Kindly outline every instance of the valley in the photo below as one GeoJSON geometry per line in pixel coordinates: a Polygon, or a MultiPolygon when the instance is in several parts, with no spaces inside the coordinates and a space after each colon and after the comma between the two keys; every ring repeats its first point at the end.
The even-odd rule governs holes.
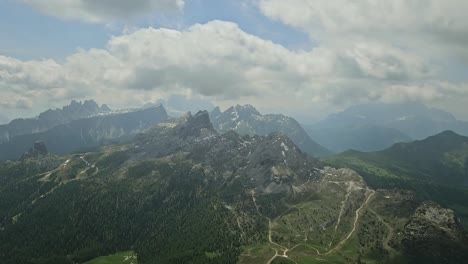
{"type": "MultiPolygon", "coordinates": [[[[95,152],[81,152],[58,156],[47,154],[44,146],[38,144],[21,160],[0,163],[0,202],[0,243],[1,257],[8,263],[85,263],[99,257],[132,250],[138,257],[138,263],[298,263],[412,263],[421,256],[458,263],[452,256],[463,257],[465,236],[454,211],[421,200],[414,190],[389,189],[368,185],[368,180],[351,169],[336,169],[327,165],[333,158],[324,159],[324,163],[305,154],[283,133],[273,133],[267,136],[242,136],[232,131],[222,134],[214,129],[206,111],[164,121],[127,143],[108,145],[95,152]],[[418,247],[417,240],[436,245],[429,251],[424,247],[418,247]],[[454,251],[445,254],[440,250],[449,244],[454,251]],[[43,246],[46,241],[54,241],[55,246],[43,246]],[[424,233],[428,226],[433,230],[431,234],[424,233]],[[40,248],[43,254],[35,255],[40,248]],[[13,190],[21,189],[20,195],[13,190]]],[[[105,256],[96,260],[106,264],[105,256]]]]}

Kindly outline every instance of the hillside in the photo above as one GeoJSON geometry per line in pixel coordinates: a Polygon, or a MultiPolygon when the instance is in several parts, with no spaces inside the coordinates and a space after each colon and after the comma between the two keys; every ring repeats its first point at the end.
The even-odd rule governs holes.
{"type": "Polygon", "coordinates": [[[468,186],[468,137],[461,136],[451,131],[444,132],[430,137],[424,140],[407,143],[398,143],[385,150],[376,152],[364,152],[350,151],[337,155],[337,159],[350,160],[354,158],[372,163],[374,165],[387,170],[400,177],[414,178],[420,180],[442,184],[458,186],[468,186]]]}
{"type": "Polygon", "coordinates": [[[350,151],[325,159],[324,162],[334,166],[352,168],[365,177],[367,182],[376,188],[399,188],[416,190],[424,198],[435,200],[460,211],[466,219],[468,215],[468,205],[466,198],[468,198],[468,137],[461,136],[451,131],[447,131],[420,141],[408,143],[399,143],[385,150],[376,152],[364,152],[350,151]]]}
{"type": "Polygon", "coordinates": [[[128,143],[108,146],[99,151],[56,156],[44,153],[29,156],[21,161],[0,163],[0,257],[5,264],[20,263],[44,263],[53,264],[80,263],[133,256],[141,263],[319,263],[325,261],[336,263],[462,263],[466,257],[466,237],[455,213],[434,203],[422,203],[412,192],[395,190],[378,190],[370,188],[360,175],[348,169],[334,170],[307,156],[287,137],[279,132],[265,136],[241,136],[232,131],[222,134],[215,131],[206,112],[200,112],[193,116],[189,114],[179,119],[165,121],[128,143]]]}

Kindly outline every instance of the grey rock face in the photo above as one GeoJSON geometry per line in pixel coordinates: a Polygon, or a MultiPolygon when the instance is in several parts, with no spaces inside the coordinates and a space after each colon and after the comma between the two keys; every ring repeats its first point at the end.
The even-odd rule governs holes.
{"type": "Polygon", "coordinates": [[[215,108],[210,115],[214,128],[220,132],[226,132],[230,130],[233,130],[242,135],[268,135],[275,132],[281,132],[288,136],[297,146],[310,155],[315,156],[321,156],[330,155],[329,151],[312,140],[309,136],[297,121],[290,117],[275,114],[265,115],[260,114],[252,105],[246,105],[242,106],[238,105],[237,106],[231,107],[224,112],[220,112],[219,108],[215,108]]]}
{"type": "Polygon", "coordinates": [[[464,230],[460,222],[456,216],[453,210],[444,208],[432,202],[426,202],[419,207],[404,228],[403,233],[402,245],[404,249],[405,254],[409,256],[411,263],[465,263],[468,256],[468,252],[466,246],[468,241],[464,230]]]}
{"type": "Polygon", "coordinates": [[[43,132],[59,125],[66,124],[72,121],[84,118],[88,118],[103,113],[111,111],[107,106],[99,107],[97,103],[91,100],[88,100],[83,102],[72,101],[69,105],[65,106],[61,109],[56,109],[54,110],[50,109],[40,114],[37,118],[21,119],[16,119],[5,125],[0,125],[0,144],[9,142],[13,138],[19,136],[43,132]]]}
{"type": "Polygon", "coordinates": [[[186,118],[186,121],[180,124],[177,128],[177,134],[182,137],[187,138],[185,137],[193,136],[197,137],[201,135],[203,129],[209,130],[212,131],[214,130],[210,121],[209,116],[207,111],[200,111],[194,116],[193,117],[189,111],[188,115],[184,118],[186,118]]]}
{"type": "Polygon", "coordinates": [[[461,224],[454,211],[450,209],[444,208],[437,204],[432,202],[425,202],[416,211],[410,222],[406,225],[405,234],[413,239],[416,237],[419,239],[429,239],[437,234],[437,233],[442,232],[446,234],[444,237],[455,239],[461,238],[463,228],[462,228],[461,224]]]}
{"type": "Polygon", "coordinates": [[[223,134],[216,132],[209,120],[209,115],[205,110],[193,116],[189,114],[179,119],[174,119],[161,123],[150,131],[139,136],[133,148],[133,152],[130,156],[135,160],[142,160],[150,158],[158,158],[177,155],[182,155],[207,169],[214,178],[222,178],[228,182],[239,181],[246,185],[245,189],[255,189],[260,193],[273,193],[298,191],[295,187],[308,180],[318,177],[316,167],[320,166],[319,162],[310,158],[297,147],[287,136],[278,132],[265,136],[242,136],[231,130],[223,134]]]}

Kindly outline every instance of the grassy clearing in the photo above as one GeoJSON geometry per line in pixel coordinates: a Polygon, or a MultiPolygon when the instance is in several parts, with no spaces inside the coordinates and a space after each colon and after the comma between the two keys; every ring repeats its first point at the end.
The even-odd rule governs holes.
{"type": "Polygon", "coordinates": [[[238,263],[239,264],[253,264],[266,263],[275,253],[275,251],[271,249],[271,245],[269,244],[265,244],[263,245],[255,245],[247,247],[244,249],[244,253],[240,256],[238,263]]]}
{"type": "Polygon", "coordinates": [[[102,256],[90,261],[85,263],[86,264],[134,264],[138,264],[137,258],[134,252],[132,251],[128,251],[126,252],[122,252],[112,255],[106,256],[102,256]]]}

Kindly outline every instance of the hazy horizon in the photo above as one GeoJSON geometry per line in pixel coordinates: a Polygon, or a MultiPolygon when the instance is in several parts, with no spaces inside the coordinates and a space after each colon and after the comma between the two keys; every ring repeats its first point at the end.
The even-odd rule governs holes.
{"type": "MultiPolygon", "coordinates": [[[[314,113],[300,112],[290,112],[286,109],[264,108],[260,108],[252,104],[261,114],[283,114],[294,118],[304,125],[311,125],[321,121],[333,114],[336,114],[345,111],[351,107],[371,105],[396,105],[405,104],[403,105],[421,104],[420,102],[384,103],[375,103],[371,103],[356,105],[352,105],[346,108],[342,109],[331,110],[331,112],[314,113]]],[[[0,125],[7,124],[15,119],[34,118],[40,114],[48,110],[62,109],[62,107],[69,105],[71,101],[63,105],[43,108],[42,110],[37,110],[40,112],[35,112],[31,109],[29,114],[17,116],[13,118],[0,114],[0,125]]],[[[76,101],[81,103],[87,100],[92,100],[101,105],[108,105],[113,111],[127,109],[137,109],[142,107],[145,105],[133,105],[121,107],[114,107],[111,105],[89,98],[90,99],[77,100],[73,99],[72,101],[76,101]]],[[[230,107],[238,105],[242,106],[250,104],[239,102],[232,105],[222,106],[213,104],[213,107],[209,108],[195,108],[199,110],[205,110],[209,112],[219,106],[221,111],[225,111],[230,107]]],[[[456,119],[462,121],[468,121],[468,118],[464,118],[448,111],[448,113],[453,114],[456,119]]],[[[210,101],[197,98],[196,100],[202,101],[206,103],[213,103],[210,101]]],[[[437,109],[445,111],[445,109],[441,109],[427,105],[426,106],[431,109],[437,109]]],[[[157,101],[151,102],[149,101],[144,104],[151,103],[157,103],[157,101]]],[[[183,97],[190,102],[190,97],[183,97]]],[[[163,97],[158,100],[168,100],[163,97]]],[[[190,110],[194,112],[198,110],[190,110]]],[[[183,112],[189,112],[189,110],[183,112]]]]}

